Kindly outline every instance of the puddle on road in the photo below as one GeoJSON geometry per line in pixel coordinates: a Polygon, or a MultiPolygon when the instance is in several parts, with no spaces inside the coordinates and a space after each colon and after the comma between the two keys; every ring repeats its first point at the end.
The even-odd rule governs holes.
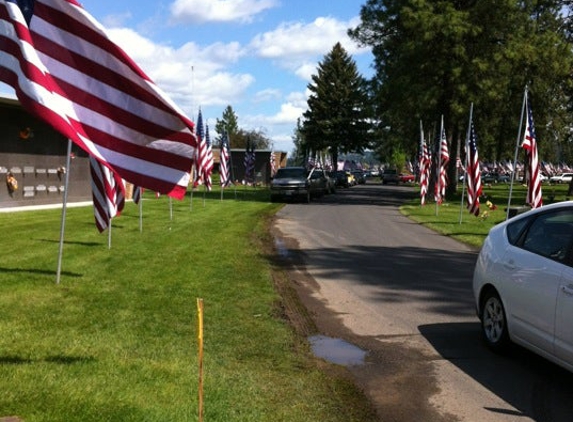
{"type": "Polygon", "coordinates": [[[320,335],[318,335],[309,337],[311,348],[315,356],[336,364],[347,366],[357,365],[361,365],[365,363],[365,359],[367,352],[343,340],[320,335]]]}
{"type": "Polygon", "coordinates": [[[289,257],[289,251],[285,243],[281,238],[275,237],[274,240],[275,245],[278,255],[283,258],[289,257]]]}

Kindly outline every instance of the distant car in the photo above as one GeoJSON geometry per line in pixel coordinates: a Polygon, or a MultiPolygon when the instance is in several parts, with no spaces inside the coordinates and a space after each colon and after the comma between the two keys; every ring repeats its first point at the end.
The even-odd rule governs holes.
{"type": "Polygon", "coordinates": [[[325,172],[321,169],[311,169],[308,175],[308,179],[310,184],[310,193],[311,199],[316,197],[320,197],[330,192],[330,182],[328,177],[325,172]]]}
{"type": "Polygon", "coordinates": [[[398,170],[390,169],[385,169],[381,176],[383,185],[384,184],[393,183],[398,184],[400,180],[399,179],[399,175],[397,171],[398,170]]]}
{"type": "Polygon", "coordinates": [[[482,183],[490,184],[495,183],[509,183],[511,179],[509,175],[504,174],[495,172],[482,172],[481,177],[481,179],[480,177],[482,183]]]}
{"type": "Polygon", "coordinates": [[[340,171],[334,171],[329,173],[330,177],[334,179],[336,183],[336,187],[342,187],[347,188],[351,186],[352,180],[351,176],[347,171],[339,170],[340,171]]]}
{"type": "Polygon", "coordinates": [[[358,184],[365,184],[366,182],[366,178],[365,173],[361,170],[354,170],[351,172],[355,179],[357,185],[358,184]]]}
{"type": "Polygon", "coordinates": [[[558,184],[565,183],[570,183],[573,177],[573,173],[564,173],[557,175],[553,176],[549,179],[550,183],[560,183],[558,184]]]}
{"type": "Polygon", "coordinates": [[[478,316],[481,322],[482,338],[493,351],[506,351],[512,342],[520,345],[573,372],[573,332],[571,326],[573,312],[573,200],[543,206],[515,216],[493,227],[482,245],[473,274],[473,295],[478,316]]]}
{"type": "Polygon", "coordinates": [[[271,203],[280,200],[301,200],[308,203],[311,199],[312,193],[311,189],[313,188],[308,177],[308,171],[303,167],[285,167],[277,170],[277,172],[271,181],[270,194],[271,203]]]}
{"type": "Polygon", "coordinates": [[[412,174],[400,173],[399,176],[399,183],[413,183],[415,180],[415,176],[412,174]]]}

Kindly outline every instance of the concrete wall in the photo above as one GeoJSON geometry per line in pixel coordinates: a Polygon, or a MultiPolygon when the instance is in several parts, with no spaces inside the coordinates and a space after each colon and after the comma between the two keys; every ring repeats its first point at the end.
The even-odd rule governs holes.
{"type": "MultiPolygon", "coordinates": [[[[61,203],[63,199],[64,180],[65,174],[57,171],[62,169],[66,166],[67,139],[43,122],[33,117],[23,110],[17,101],[3,98],[0,101],[0,208],[61,203]],[[18,181],[18,189],[10,195],[5,176],[11,171],[18,181]]],[[[86,154],[78,147],[73,145],[68,196],[68,202],[91,201],[91,187],[89,169],[89,161],[86,154]]]]}

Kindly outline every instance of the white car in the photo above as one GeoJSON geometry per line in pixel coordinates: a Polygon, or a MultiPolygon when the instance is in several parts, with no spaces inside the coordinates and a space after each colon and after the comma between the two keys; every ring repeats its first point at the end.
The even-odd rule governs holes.
{"type": "Polygon", "coordinates": [[[477,312],[481,322],[483,337],[487,345],[495,351],[503,351],[512,342],[520,345],[573,372],[573,200],[544,206],[516,216],[492,228],[483,244],[474,270],[473,289],[477,312]]]}
{"type": "Polygon", "coordinates": [[[573,173],[564,173],[557,175],[553,176],[549,179],[550,183],[570,183],[573,177],[573,173]]]}

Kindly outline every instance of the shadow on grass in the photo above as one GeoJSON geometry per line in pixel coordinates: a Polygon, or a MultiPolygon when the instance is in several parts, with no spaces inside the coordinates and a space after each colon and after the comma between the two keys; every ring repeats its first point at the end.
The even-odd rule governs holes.
{"type": "Polygon", "coordinates": [[[66,355],[50,356],[46,357],[37,359],[25,358],[18,356],[0,356],[0,365],[27,365],[37,363],[52,363],[64,365],[69,365],[79,363],[83,363],[94,362],[96,358],[89,356],[64,356],[66,355]]]}
{"type": "MultiPolygon", "coordinates": [[[[69,241],[65,241],[64,239],[64,244],[72,245],[87,246],[91,247],[96,246],[101,246],[101,243],[97,242],[89,242],[69,241]]],[[[60,243],[59,240],[43,239],[36,239],[43,242],[54,243],[60,243]]]]}
{"type": "MultiPolygon", "coordinates": [[[[15,273],[23,273],[36,274],[45,275],[56,276],[56,271],[50,270],[29,269],[21,268],[12,268],[0,267],[0,272],[15,273]]],[[[83,276],[83,274],[65,271],[62,271],[61,274],[66,276],[79,278],[83,276]]]]}

